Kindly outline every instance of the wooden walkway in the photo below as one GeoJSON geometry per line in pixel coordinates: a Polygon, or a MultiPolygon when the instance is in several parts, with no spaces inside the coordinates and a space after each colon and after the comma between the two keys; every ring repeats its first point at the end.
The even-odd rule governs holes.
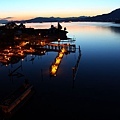
{"type": "Polygon", "coordinates": [[[65,48],[67,52],[75,52],[76,50],[76,45],[74,44],[57,44],[53,43],[49,43],[45,45],[44,48],[48,50],[52,50],[55,51],[56,50],[57,51],[63,49],[61,48],[65,48]]]}

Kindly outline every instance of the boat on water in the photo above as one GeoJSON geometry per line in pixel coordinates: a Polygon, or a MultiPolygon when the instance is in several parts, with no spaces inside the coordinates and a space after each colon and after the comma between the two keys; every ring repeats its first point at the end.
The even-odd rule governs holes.
{"type": "Polygon", "coordinates": [[[15,91],[3,99],[0,104],[1,112],[3,116],[7,117],[11,117],[24,103],[32,96],[34,92],[34,88],[32,84],[31,84],[26,80],[24,81],[26,82],[15,91]]]}

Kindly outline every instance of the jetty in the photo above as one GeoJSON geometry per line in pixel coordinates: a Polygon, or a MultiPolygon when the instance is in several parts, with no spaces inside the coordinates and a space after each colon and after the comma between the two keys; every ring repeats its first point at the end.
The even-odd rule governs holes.
{"type": "Polygon", "coordinates": [[[31,45],[29,46],[35,49],[43,49],[47,51],[54,51],[58,52],[63,48],[64,48],[69,52],[75,52],[76,50],[76,45],[75,44],[65,43],[67,44],[53,43],[52,42],[44,44],[44,46],[38,45],[31,45]]]}

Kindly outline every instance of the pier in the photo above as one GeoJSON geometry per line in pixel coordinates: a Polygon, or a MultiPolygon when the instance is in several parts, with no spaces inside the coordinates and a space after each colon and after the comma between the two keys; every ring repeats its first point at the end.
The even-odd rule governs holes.
{"type": "Polygon", "coordinates": [[[65,44],[61,44],[57,43],[59,44],[55,43],[47,43],[43,46],[39,45],[32,45],[30,46],[36,49],[45,49],[47,51],[54,51],[58,52],[63,48],[64,48],[68,51],[66,52],[75,52],[76,50],[76,45],[74,44],[67,44],[69,43],[65,44]]]}

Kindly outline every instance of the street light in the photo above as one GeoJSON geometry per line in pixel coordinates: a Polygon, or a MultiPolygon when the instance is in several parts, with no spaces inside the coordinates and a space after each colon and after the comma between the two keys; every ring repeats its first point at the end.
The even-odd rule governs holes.
{"type": "Polygon", "coordinates": [[[58,45],[60,42],[60,37],[58,40],[58,45]]]}

